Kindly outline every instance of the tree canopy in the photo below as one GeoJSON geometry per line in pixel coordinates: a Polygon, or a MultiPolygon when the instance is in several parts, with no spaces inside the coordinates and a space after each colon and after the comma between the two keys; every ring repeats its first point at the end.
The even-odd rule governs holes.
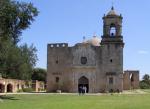
{"type": "Polygon", "coordinates": [[[150,76],[147,74],[146,73],[143,77],[142,81],[140,81],[140,87],[143,89],[150,89],[150,76]]]}
{"type": "Polygon", "coordinates": [[[32,71],[35,66],[38,59],[36,54],[37,50],[33,45],[29,46],[26,44],[18,45],[18,43],[22,34],[22,31],[28,28],[35,19],[35,18],[38,14],[38,12],[37,8],[34,7],[32,3],[18,2],[20,1],[10,0],[0,0],[0,73],[1,73],[3,77],[7,78],[22,79],[31,79],[32,73],[32,71]]]}
{"type": "Polygon", "coordinates": [[[29,27],[34,20],[34,19],[38,14],[37,8],[34,7],[32,3],[28,3],[22,2],[11,0],[0,0],[0,24],[1,22],[0,29],[0,37],[4,39],[8,39],[8,38],[15,44],[16,44],[20,41],[20,37],[22,33],[22,31],[28,28],[29,28],[29,27]]]}
{"type": "Polygon", "coordinates": [[[32,75],[32,80],[34,80],[45,81],[46,83],[46,72],[48,72],[44,69],[40,68],[35,68],[34,70],[33,68],[32,75]]]}

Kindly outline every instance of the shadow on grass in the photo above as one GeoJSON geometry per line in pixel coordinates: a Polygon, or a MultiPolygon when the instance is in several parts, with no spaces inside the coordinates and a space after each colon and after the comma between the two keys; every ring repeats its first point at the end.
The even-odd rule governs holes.
{"type": "Polygon", "coordinates": [[[0,99],[3,100],[20,100],[16,98],[11,96],[1,95],[0,94],[0,99]]]}

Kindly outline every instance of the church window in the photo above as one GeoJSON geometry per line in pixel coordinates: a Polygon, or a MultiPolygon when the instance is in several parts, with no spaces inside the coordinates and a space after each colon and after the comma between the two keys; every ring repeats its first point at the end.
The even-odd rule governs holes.
{"type": "Polygon", "coordinates": [[[113,84],[113,77],[110,77],[109,80],[109,84],[113,84]]]}
{"type": "Polygon", "coordinates": [[[87,62],[87,58],[85,57],[81,57],[81,64],[86,64],[87,62]]]}
{"type": "Polygon", "coordinates": [[[60,79],[61,78],[57,77],[55,79],[56,83],[58,83],[60,79]]]}
{"type": "Polygon", "coordinates": [[[58,64],[58,60],[56,60],[56,64],[58,64]]]}

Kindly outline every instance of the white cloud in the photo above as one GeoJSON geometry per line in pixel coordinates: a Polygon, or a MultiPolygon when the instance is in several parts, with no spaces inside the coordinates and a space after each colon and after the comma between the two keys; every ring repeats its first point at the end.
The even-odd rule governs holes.
{"type": "Polygon", "coordinates": [[[145,50],[140,50],[139,49],[138,54],[148,54],[149,52],[145,50]]]}

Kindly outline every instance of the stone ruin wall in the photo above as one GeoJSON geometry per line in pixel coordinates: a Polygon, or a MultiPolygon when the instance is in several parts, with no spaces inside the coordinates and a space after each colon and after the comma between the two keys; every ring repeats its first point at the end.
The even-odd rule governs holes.
{"type": "Polygon", "coordinates": [[[8,92],[13,93],[18,92],[18,91],[23,89],[24,88],[31,88],[34,90],[32,91],[38,92],[45,89],[45,83],[41,81],[27,81],[23,80],[11,79],[0,78],[0,93],[7,93],[8,92]]]}
{"type": "Polygon", "coordinates": [[[124,90],[138,89],[139,87],[139,71],[133,70],[126,70],[125,72],[124,70],[123,78],[123,82],[124,90]]]}

